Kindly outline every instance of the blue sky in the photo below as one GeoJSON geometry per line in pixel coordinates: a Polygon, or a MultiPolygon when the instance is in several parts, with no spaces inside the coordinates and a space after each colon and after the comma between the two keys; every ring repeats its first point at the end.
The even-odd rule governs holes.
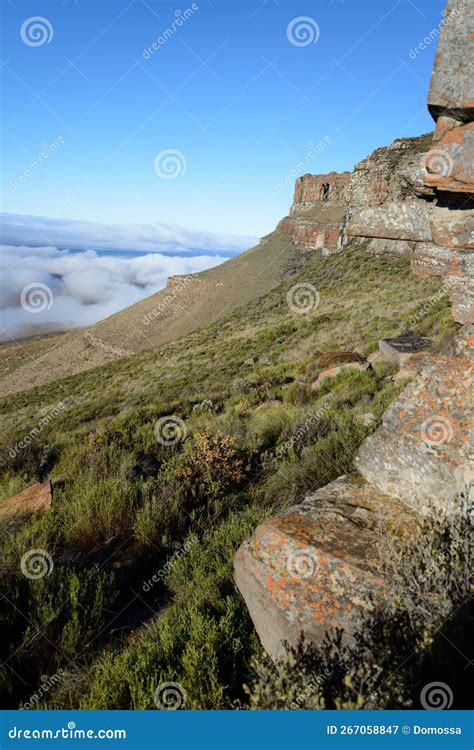
{"type": "Polygon", "coordinates": [[[291,202],[293,179],[286,185],[286,175],[294,175],[299,161],[307,159],[309,173],[351,169],[358,160],[397,137],[423,133],[434,127],[425,105],[436,41],[419,50],[418,45],[439,24],[445,0],[273,0],[173,2],[138,0],[2,0],[2,176],[3,210],[11,213],[119,224],[163,222],[198,231],[254,236],[265,235],[286,212],[291,202]],[[46,19],[48,42],[35,46],[25,42],[20,32],[23,22],[36,15],[46,19]],[[305,37],[289,39],[288,24],[300,16],[309,17],[309,31],[318,41],[304,45],[305,37]],[[19,184],[18,179],[39,156],[45,144],[57,143],[46,161],[19,184]],[[307,156],[311,146],[325,139],[326,145],[314,159],[307,156]],[[173,30],[152,54],[143,53],[168,30],[173,30]],[[180,152],[164,164],[157,155],[170,149],[180,152]],[[160,172],[168,167],[181,173],[173,179],[164,179],[160,172]],[[181,10],[181,26],[172,27],[181,10]]]}

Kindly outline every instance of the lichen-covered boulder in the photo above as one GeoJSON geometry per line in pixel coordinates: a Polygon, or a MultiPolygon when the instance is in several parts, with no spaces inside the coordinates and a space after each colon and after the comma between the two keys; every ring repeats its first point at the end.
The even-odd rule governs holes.
{"type": "Polygon", "coordinates": [[[267,520],[258,527],[250,540],[241,545],[235,558],[234,573],[236,583],[246,603],[263,646],[275,660],[285,655],[284,641],[295,646],[302,631],[307,640],[321,643],[328,628],[344,628],[345,638],[349,640],[361,621],[361,614],[370,612],[374,603],[383,597],[383,582],[378,574],[376,547],[383,533],[404,534],[413,526],[414,518],[409,510],[396,500],[391,499],[357,476],[343,476],[305,498],[303,502],[280,515],[267,520]]]}
{"type": "Polygon", "coordinates": [[[362,444],[355,462],[363,477],[381,491],[409,504],[418,513],[428,515],[454,510],[473,485],[473,420],[471,407],[474,379],[474,362],[472,352],[472,337],[466,337],[463,343],[464,349],[455,356],[437,356],[389,407],[384,414],[382,426],[362,444]]]}

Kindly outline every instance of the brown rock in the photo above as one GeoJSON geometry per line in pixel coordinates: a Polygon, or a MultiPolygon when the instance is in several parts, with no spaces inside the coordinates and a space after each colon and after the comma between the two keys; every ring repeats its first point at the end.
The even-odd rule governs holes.
{"type": "Polygon", "coordinates": [[[296,179],[295,186],[293,204],[291,212],[309,207],[315,203],[322,202],[328,205],[340,205],[345,203],[345,194],[351,173],[347,172],[340,173],[332,172],[331,173],[318,175],[306,174],[296,179]]]}
{"type": "Polygon", "coordinates": [[[430,216],[430,224],[433,241],[436,245],[462,249],[469,249],[474,250],[474,210],[452,210],[445,208],[434,208],[430,216]]]}
{"type": "Polygon", "coordinates": [[[426,155],[424,163],[425,168],[424,179],[424,184],[429,187],[433,187],[443,191],[474,193],[474,122],[447,131],[438,141],[434,143],[432,148],[426,155]]]}
{"type": "Polygon", "coordinates": [[[302,631],[309,641],[321,642],[327,630],[336,627],[343,628],[347,641],[360,624],[362,612],[370,612],[374,601],[381,599],[384,584],[378,576],[374,549],[383,529],[399,533],[413,525],[413,517],[403,505],[383,495],[358,477],[343,476],[307,497],[302,503],[291,508],[282,515],[267,520],[258,527],[250,540],[239,547],[234,564],[235,581],[244,598],[263,646],[274,659],[284,656],[283,640],[295,646],[302,631]]]}

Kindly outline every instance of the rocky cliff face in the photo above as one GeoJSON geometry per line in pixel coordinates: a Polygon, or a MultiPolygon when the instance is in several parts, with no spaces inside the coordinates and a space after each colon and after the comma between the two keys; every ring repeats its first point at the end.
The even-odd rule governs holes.
{"type": "MultiPolygon", "coordinates": [[[[382,426],[362,444],[356,462],[360,474],[341,478],[303,499],[301,503],[258,527],[251,540],[242,545],[235,558],[235,580],[245,600],[264,647],[276,660],[284,654],[283,640],[295,646],[303,630],[307,639],[320,643],[327,628],[341,627],[349,640],[362,615],[391,583],[377,578],[373,560],[373,546],[378,534],[403,535],[422,516],[432,516],[473,504],[474,475],[472,469],[473,424],[470,407],[474,370],[472,323],[472,262],[474,257],[473,164],[473,91],[474,3],[448,0],[427,104],[436,122],[435,135],[395,141],[390,147],[376,151],[357,166],[337,199],[345,202],[344,212],[339,225],[339,244],[349,251],[354,238],[367,240],[368,251],[411,255],[414,273],[442,275],[453,303],[454,320],[466,324],[451,354],[431,356],[420,373],[385,413],[382,426]]],[[[295,204],[308,213],[320,204],[320,188],[327,175],[311,180],[304,176],[295,190],[295,204]]],[[[295,221],[287,224],[288,233],[301,231],[295,221]]],[[[291,219],[302,209],[295,208],[291,219]]]]}

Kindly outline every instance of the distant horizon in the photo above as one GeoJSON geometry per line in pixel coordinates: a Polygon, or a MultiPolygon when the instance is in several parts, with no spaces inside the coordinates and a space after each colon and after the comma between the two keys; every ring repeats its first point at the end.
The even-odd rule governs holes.
{"type": "Polygon", "coordinates": [[[35,324],[80,320],[92,324],[162,289],[168,276],[205,270],[254,246],[290,209],[295,179],[305,174],[349,171],[377,147],[434,129],[425,102],[445,0],[361,0],[357,3],[327,0],[309,8],[306,1],[235,0],[192,3],[180,12],[167,0],[122,0],[67,2],[44,1],[39,15],[35,0],[1,6],[4,61],[0,70],[6,102],[2,114],[2,205],[0,242],[2,313],[5,334],[14,338],[30,319],[20,305],[21,290],[33,284],[45,285],[55,293],[55,307],[35,316],[35,324]]]}

